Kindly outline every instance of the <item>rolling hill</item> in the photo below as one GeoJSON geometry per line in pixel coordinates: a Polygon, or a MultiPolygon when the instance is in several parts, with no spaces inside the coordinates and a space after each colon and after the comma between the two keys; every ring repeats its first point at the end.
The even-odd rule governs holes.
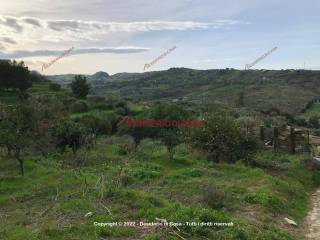
{"type": "MultiPolygon", "coordinates": [[[[192,103],[196,104],[211,103],[221,103],[233,105],[239,96],[242,96],[243,107],[248,107],[260,111],[264,111],[272,107],[277,107],[283,112],[291,114],[296,114],[301,112],[310,101],[319,97],[320,93],[320,71],[294,70],[243,70],[229,69],[197,70],[182,68],[173,68],[163,71],[140,73],[123,73],[110,76],[107,80],[99,81],[94,81],[89,75],[88,79],[92,84],[92,93],[101,96],[120,96],[131,100],[148,102],[168,100],[183,103],[192,103]]],[[[72,80],[73,75],[60,75],[56,76],[49,76],[50,80],[64,84],[72,80]]]]}

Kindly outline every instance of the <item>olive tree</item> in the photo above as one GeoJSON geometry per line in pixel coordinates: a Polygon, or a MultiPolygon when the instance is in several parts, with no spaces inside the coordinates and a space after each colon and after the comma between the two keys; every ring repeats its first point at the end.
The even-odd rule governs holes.
{"type": "Polygon", "coordinates": [[[65,152],[67,148],[71,148],[73,155],[73,160],[75,164],[79,164],[79,162],[77,158],[77,152],[81,146],[87,144],[92,144],[90,143],[95,140],[93,138],[91,142],[87,130],[79,123],[68,119],[67,120],[63,120],[55,125],[50,129],[51,134],[55,139],[56,146],[61,152],[65,152]]]}
{"type": "Polygon", "coordinates": [[[7,148],[9,153],[13,152],[13,156],[19,162],[20,172],[23,177],[24,174],[24,160],[22,156],[23,150],[30,146],[32,142],[33,136],[36,126],[36,120],[35,112],[32,106],[25,103],[21,103],[16,106],[6,107],[1,106],[0,127],[0,145],[7,148]]]}
{"type": "Polygon", "coordinates": [[[216,111],[206,113],[204,116],[204,120],[206,123],[203,128],[195,129],[188,134],[188,139],[191,145],[199,149],[201,149],[209,153],[211,159],[216,162],[228,162],[232,163],[238,160],[243,160],[248,161],[251,157],[251,155],[258,146],[258,143],[254,136],[249,133],[243,132],[234,119],[225,112],[218,110],[214,110],[216,111]]]}

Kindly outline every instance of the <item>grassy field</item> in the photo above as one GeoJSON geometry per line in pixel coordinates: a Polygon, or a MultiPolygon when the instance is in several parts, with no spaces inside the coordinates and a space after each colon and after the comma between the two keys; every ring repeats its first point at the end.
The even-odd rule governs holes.
{"type": "MultiPolygon", "coordinates": [[[[0,149],[0,239],[11,240],[36,240],[81,239],[85,240],[116,239],[174,240],[183,239],[215,239],[220,240],[235,239],[277,240],[304,239],[303,220],[309,208],[309,195],[320,182],[319,174],[310,170],[300,155],[275,154],[267,150],[261,150],[254,157],[251,167],[239,162],[234,164],[220,163],[212,163],[204,152],[199,152],[183,144],[176,146],[174,157],[170,160],[167,149],[161,142],[144,139],[135,151],[126,145],[131,140],[129,136],[103,136],[99,137],[96,145],[90,150],[80,149],[76,156],[83,163],[79,168],[71,165],[73,157],[70,149],[65,153],[52,152],[45,158],[28,150],[23,156],[25,160],[25,176],[21,177],[18,172],[18,162],[10,157],[4,149],[0,149]],[[196,222],[230,223],[234,226],[183,226],[173,227],[139,226],[139,222],[159,222],[159,219],[177,223],[196,222]],[[94,226],[94,223],[130,222],[132,226],[121,226],[108,227],[94,226]],[[299,227],[293,227],[284,222],[285,217],[296,221],[299,227]],[[70,162],[62,167],[63,162],[70,162]]],[[[88,115],[106,116],[111,119],[119,117],[115,112],[116,108],[109,109],[110,105],[102,106],[89,99],[85,100],[89,107],[87,112],[69,113],[67,117],[76,118],[88,115]]],[[[34,84],[29,91],[32,96],[45,95],[55,95],[59,97],[71,97],[69,90],[65,89],[59,92],[50,91],[48,83],[34,84]]],[[[0,92],[0,101],[11,105],[17,101],[16,92],[0,92]]],[[[132,115],[149,106],[141,103],[128,103],[132,115]]],[[[241,91],[240,86],[233,85],[234,91],[241,91]]]]}
{"type": "Polygon", "coordinates": [[[98,144],[91,150],[78,153],[85,162],[81,169],[61,168],[62,159],[71,159],[71,153],[49,155],[47,159],[37,156],[29,155],[26,160],[26,177],[21,177],[17,174],[17,163],[3,152],[1,156],[0,207],[0,236],[6,240],[52,239],[182,239],[177,234],[186,239],[301,239],[302,229],[289,227],[282,218],[287,217],[300,223],[308,210],[308,193],[314,188],[315,178],[303,165],[298,156],[282,155],[264,151],[257,154],[255,158],[257,168],[247,167],[242,164],[214,164],[204,159],[200,153],[193,152],[184,145],[178,146],[175,151],[174,160],[170,161],[165,147],[159,142],[144,140],[135,153],[123,154],[122,139],[112,138],[99,138],[98,144]],[[194,227],[186,226],[165,228],[157,227],[102,227],[94,226],[94,222],[135,222],[138,226],[140,221],[155,222],[156,217],[174,222],[232,222],[234,227],[194,227]],[[102,183],[97,185],[100,176],[104,176],[102,183]],[[84,217],[89,211],[94,214],[88,218],[84,217]]]}
{"type": "MultiPolygon", "coordinates": [[[[33,83],[32,87],[27,90],[27,93],[33,96],[37,96],[42,95],[52,96],[54,95],[60,97],[70,95],[70,90],[65,88],[63,88],[58,92],[54,91],[49,88],[49,83],[45,82],[43,83],[33,83]]],[[[18,97],[17,99],[18,92],[13,90],[8,91],[2,90],[0,88],[0,102],[8,104],[12,104],[17,102],[18,97]]]]}

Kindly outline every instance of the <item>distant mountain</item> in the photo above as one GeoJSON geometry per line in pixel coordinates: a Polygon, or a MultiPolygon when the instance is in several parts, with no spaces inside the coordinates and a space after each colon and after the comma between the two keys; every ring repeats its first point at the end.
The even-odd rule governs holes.
{"type": "MultiPolygon", "coordinates": [[[[54,82],[58,83],[62,85],[70,84],[74,79],[77,74],[63,74],[59,75],[47,75],[46,78],[54,82]]],[[[110,75],[109,74],[105,72],[100,71],[92,75],[84,75],[87,79],[88,82],[95,84],[99,84],[109,80],[110,79],[110,75]]]]}
{"type": "Polygon", "coordinates": [[[100,71],[90,76],[90,78],[95,80],[98,81],[104,81],[108,79],[110,77],[108,73],[100,71]]]}
{"type": "Polygon", "coordinates": [[[71,83],[74,79],[76,75],[77,74],[63,74],[59,75],[46,75],[46,78],[53,82],[63,85],[66,85],[71,83]]]}
{"type": "Polygon", "coordinates": [[[141,74],[139,73],[131,73],[123,72],[121,73],[117,73],[113,75],[112,76],[112,77],[116,77],[119,78],[123,77],[128,78],[126,77],[131,77],[136,76],[141,74]]]}

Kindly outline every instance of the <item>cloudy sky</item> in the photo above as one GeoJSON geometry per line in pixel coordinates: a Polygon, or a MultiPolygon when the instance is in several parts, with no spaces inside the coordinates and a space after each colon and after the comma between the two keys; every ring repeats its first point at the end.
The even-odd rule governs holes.
{"type": "Polygon", "coordinates": [[[77,73],[92,74],[98,71],[105,71],[111,74],[119,72],[143,72],[144,65],[151,62],[172,47],[177,48],[145,71],[163,70],[173,67],[184,67],[198,69],[207,69],[233,67],[244,70],[245,64],[249,64],[276,46],[277,50],[256,64],[253,68],[279,69],[286,68],[303,68],[320,70],[320,0],[301,1],[293,0],[147,0],[0,0],[0,59],[17,59],[25,61],[30,69],[41,71],[42,64],[48,63],[69,49],[74,48],[69,54],[58,60],[42,73],[47,74],[77,73]]]}

